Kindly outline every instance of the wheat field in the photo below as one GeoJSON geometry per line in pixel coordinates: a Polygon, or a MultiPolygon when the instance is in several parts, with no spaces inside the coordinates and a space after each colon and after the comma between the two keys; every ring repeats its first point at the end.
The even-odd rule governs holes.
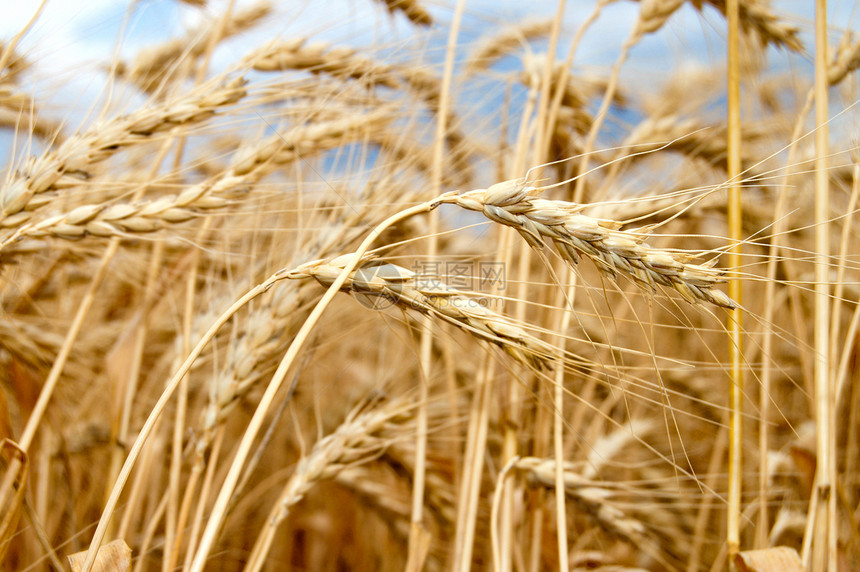
{"type": "Polygon", "coordinates": [[[0,301],[0,566],[6,570],[621,571],[647,570],[846,571],[860,568],[860,340],[860,235],[854,223],[860,189],[856,5],[835,0],[798,3],[757,0],[668,0],[508,3],[423,0],[353,0],[344,3],[163,1],[123,3],[91,29],[98,52],[56,67],[68,46],[49,44],[53,2],[34,2],[16,33],[0,38],[0,301]]]}

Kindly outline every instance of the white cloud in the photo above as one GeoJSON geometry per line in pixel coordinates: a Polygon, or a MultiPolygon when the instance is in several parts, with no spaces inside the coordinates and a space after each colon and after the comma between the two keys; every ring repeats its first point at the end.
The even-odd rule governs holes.
{"type": "MultiPolygon", "coordinates": [[[[89,0],[85,2],[74,1],[54,2],[49,1],[33,26],[21,42],[22,51],[27,52],[44,50],[50,52],[62,51],[72,56],[89,51],[88,45],[92,36],[85,34],[86,29],[102,24],[107,26],[110,13],[117,11],[119,4],[110,0],[89,0]]],[[[33,16],[37,2],[10,2],[11,6],[4,6],[4,16],[0,24],[0,37],[8,39],[21,30],[33,16]]]]}

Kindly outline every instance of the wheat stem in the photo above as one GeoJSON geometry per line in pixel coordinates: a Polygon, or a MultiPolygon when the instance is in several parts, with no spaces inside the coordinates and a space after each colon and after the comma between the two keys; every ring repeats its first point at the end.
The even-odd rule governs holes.
{"type": "Polygon", "coordinates": [[[464,455],[466,465],[458,497],[458,506],[454,560],[452,568],[455,572],[468,572],[473,569],[472,557],[474,546],[476,521],[488,430],[490,390],[495,369],[496,361],[485,358],[480,365],[477,376],[469,418],[469,424],[464,455]]]}
{"type": "MultiPolygon", "coordinates": [[[[742,482],[743,432],[743,367],[742,310],[737,307],[730,310],[728,318],[728,329],[730,333],[730,359],[731,367],[729,401],[730,414],[729,435],[729,482],[727,528],[728,558],[733,561],[740,548],[740,526],[742,482]]],[[[727,107],[728,119],[728,174],[730,182],[728,212],[730,237],[734,244],[729,252],[729,265],[733,268],[739,268],[741,264],[742,214],[740,181],[741,169],[740,67],[739,0],[728,0],[726,10],[728,18],[728,76],[727,81],[728,103],[727,107]]],[[[741,281],[736,277],[729,285],[730,291],[729,295],[736,303],[741,304],[741,281]]]]}
{"type": "Polygon", "coordinates": [[[121,493],[143,448],[154,429],[167,404],[183,378],[206,346],[225,323],[237,312],[249,302],[269,289],[277,282],[286,278],[283,272],[278,272],[248,291],[217,318],[188,355],[183,363],[167,383],[157,402],[151,411],[132,446],[120,472],[115,481],[109,498],[105,505],[82,567],[80,572],[90,572],[94,563],[98,548],[101,544],[121,493]]]}
{"type": "Polygon", "coordinates": [[[836,479],[832,405],[833,397],[830,360],[831,352],[830,343],[829,266],[830,248],[829,221],[828,126],[829,118],[828,105],[827,0],[816,0],[815,21],[815,154],[815,328],[815,417],[817,444],[816,483],[812,498],[817,499],[817,509],[808,516],[814,522],[812,550],[809,563],[813,572],[837,569],[836,493],[835,489],[836,479]]]}

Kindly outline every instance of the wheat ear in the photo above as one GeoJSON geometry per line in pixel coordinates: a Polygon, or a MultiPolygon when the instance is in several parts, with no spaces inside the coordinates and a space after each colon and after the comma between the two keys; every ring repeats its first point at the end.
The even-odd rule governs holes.
{"type": "Polygon", "coordinates": [[[372,459],[384,451],[390,441],[380,435],[382,431],[393,426],[401,426],[413,423],[412,408],[404,398],[393,400],[363,412],[354,410],[335,432],[318,441],[309,453],[300,459],[293,474],[286,483],[278,499],[270,510],[264,529],[258,537],[249,559],[247,570],[254,571],[261,569],[272,543],[278,525],[288,517],[293,506],[303,499],[316,483],[333,478],[346,468],[372,459]]]}
{"type": "Polygon", "coordinates": [[[860,39],[853,33],[847,32],[840,41],[835,54],[834,59],[830,64],[827,71],[827,76],[828,84],[832,86],[838,84],[849,74],[860,67],[860,39]]]}
{"type": "Polygon", "coordinates": [[[59,147],[29,161],[0,190],[0,227],[15,227],[29,220],[32,211],[52,201],[45,194],[50,191],[75,185],[91,177],[93,165],[108,159],[122,148],[151,141],[153,135],[170,130],[175,127],[199,122],[213,115],[218,108],[235,103],[246,95],[244,79],[238,78],[225,83],[205,84],[186,95],[154,106],[144,107],[133,113],[93,126],[84,133],[66,140],[59,147]]]}
{"type": "MultiPolygon", "coordinates": [[[[128,203],[105,204],[101,202],[77,206],[68,212],[50,215],[36,223],[20,225],[12,234],[0,239],[0,251],[23,239],[49,236],[72,240],[88,236],[107,237],[123,237],[128,235],[156,232],[170,225],[185,222],[215,209],[223,208],[232,204],[231,199],[261,179],[275,167],[293,162],[298,156],[339,145],[357,136],[362,129],[384,124],[391,116],[387,107],[375,111],[306,126],[298,126],[282,134],[272,136],[238,151],[231,167],[206,181],[191,186],[178,194],[161,197],[155,200],[141,200],[128,203]]],[[[18,213],[29,217],[32,213],[18,213]]],[[[21,217],[6,219],[19,221],[21,217]]]]}
{"type": "MultiPolygon", "coordinates": [[[[341,290],[350,293],[378,296],[391,302],[404,309],[411,310],[446,321],[485,341],[498,345],[516,360],[539,369],[549,368],[557,352],[553,347],[535,337],[506,317],[483,306],[477,299],[434,280],[422,279],[409,270],[399,266],[370,258],[362,261],[356,270],[349,275],[341,290]]],[[[327,261],[314,261],[301,266],[289,273],[288,278],[300,278],[313,277],[324,286],[329,287],[354,255],[349,254],[327,261]]]]}
{"type": "Polygon", "coordinates": [[[532,248],[542,250],[547,240],[552,242],[560,256],[571,266],[576,265],[582,255],[594,261],[598,269],[614,279],[619,272],[631,278],[639,285],[653,291],[659,285],[675,289],[683,298],[692,303],[706,302],[727,308],[739,307],[726,294],[715,287],[723,281],[724,272],[713,267],[716,260],[703,264],[691,264],[692,255],[654,248],[645,243],[645,234],[619,230],[620,224],[614,221],[593,218],[582,214],[585,205],[563,201],[539,198],[542,189],[528,186],[517,179],[494,184],[487,189],[474,190],[457,196],[456,204],[467,209],[480,212],[490,220],[516,229],[532,248]]]}
{"type": "Polygon", "coordinates": [[[465,69],[466,73],[473,74],[486,69],[513,50],[523,45],[530,40],[548,35],[552,28],[552,20],[543,19],[541,20],[529,20],[503,29],[482,40],[471,53],[465,69]]]}
{"type": "Polygon", "coordinates": [[[429,12],[416,0],[376,0],[386,5],[387,10],[393,15],[397,12],[403,13],[413,24],[424,26],[429,26],[433,24],[433,19],[429,12]]]}
{"type": "Polygon", "coordinates": [[[220,42],[248,30],[271,14],[273,6],[268,2],[264,1],[239,10],[225,21],[217,19],[200,28],[191,31],[184,37],[171,39],[164,43],[142,50],[130,64],[120,64],[115,72],[120,77],[125,77],[146,92],[152,93],[160,89],[165,81],[178,78],[174,73],[180,65],[204,55],[212,42],[220,42]]]}
{"type": "MultiPolygon", "coordinates": [[[[566,464],[563,468],[563,481],[565,494],[572,499],[581,510],[601,528],[610,534],[632,544],[668,568],[672,568],[670,560],[673,555],[664,549],[665,544],[660,542],[658,535],[647,526],[644,521],[627,513],[616,498],[624,487],[614,483],[586,478],[577,472],[573,466],[566,464]]],[[[550,488],[555,486],[556,460],[552,459],[526,457],[516,461],[515,467],[526,473],[527,479],[532,485],[550,488]]]]}
{"type": "MultiPolygon", "coordinates": [[[[763,47],[771,44],[775,46],[797,52],[802,52],[805,48],[799,37],[800,29],[796,26],[787,23],[772,11],[767,0],[746,0],[739,4],[739,21],[744,33],[754,33],[763,47]]],[[[718,9],[725,15],[727,11],[727,0],[705,0],[710,4],[718,9]]],[[[694,2],[700,6],[702,1],[694,2]]]]}

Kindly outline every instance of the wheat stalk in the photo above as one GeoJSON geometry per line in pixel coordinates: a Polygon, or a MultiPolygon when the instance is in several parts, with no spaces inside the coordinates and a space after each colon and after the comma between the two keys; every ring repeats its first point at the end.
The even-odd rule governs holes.
{"type": "Polygon", "coordinates": [[[830,38],[842,40],[817,66],[831,88],[829,166],[819,170],[833,189],[822,224],[812,219],[812,92],[806,94],[805,19],[781,16],[766,0],[743,1],[732,29],[745,31],[743,112],[740,190],[745,199],[742,233],[732,238],[726,225],[727,151],[721,64],[693,64],[685,51],[713,33],[689,28],[681,12],[699,9],[721,38],[726,0],[644,0],[637,5],[594,0],[584,21],[580,5],[530,3],[519,23],[468,4],[458,36],[462,5],[399,0],[355,3],[355,14],[229,3],[221,18],[206,0],[181,0],[198,8],[166,4],[201,25],[129,55],[146,2],[129,4],[130,41],[94,63],[92,79],[75,67],[58,74],[40,8],[22,32],[0,47],[0,121],[9,157],[0,184],[0,306],[0,435],[24,445],[31,476],[8,492],[26,492],[29,521],[0,532],[1,568],[39,567],[52,546],[72,553],[94,533],[80,526],[102,511],[89,559],[105,535],[124,538],[136,555],[135,568],[247,568],[248,547],[272,541],[253,564],[320,570],[368,567],[405,570],[686,569],[726,568],[726,530],[728,352],[724,309],[742,304],[722,283],[743,284],[746,346],[735,363],[748,379],[743,427],[760,432],[743,440],[743,516],[760,510],[759,520],[740,520],[739,553],[776,544],[800,547],[807,526],[807,557],[828,549],[851,568],[860,555],[848,508],[857,505],[858,427],[825,427],[836,447],[798,450],[792,435],[814,422],[858,418],[847,372],[828,413],[813,415],[813,336],[812,283],[833,284],[828,350],[849,374],[856,352],[857,269],[851,256],[860,183],[849,150],[860,41],[831,17],[830,38]],[[486,295],[446,287],[402,261],[468,262],[490,258],[517,268],[512,294],[483,307],[486,295]],[[612,69],[593,60],[600,27],[626,9],[632,26],[612,69]],[[338,289],[359,301],[390,307],[377,320],[340,295],[340,318],[317,320],[338,289]],[[349,256],[372,226],[393,211],[397,224],[373,236],[376,257],[349,256]],[[675,54],[668,85],[644,55],[660,42],[675,54]],[[813,274],[815,229],[843,241],[813,274]],[[829,468],[831,497],[812,485],[815,467],[829,468]],[[388,425],[374,426],[371,417],[394,402],[402,405],[388,425]],[[740,261],[710,260],[740,242],[746,250],[740,261]],[[240,72],[252,83],[214,101],[240,72]],[[273,524],[265,519],[280,492],[286,494],[273,524]],[[438,218],[412,216],[449,204],[438,218]],[[806,513],[811,490],[821,512],[806,513]],[[575,202],[559,201],[576,181],[575,202]],[[289,401],[274,412],[290,378],[289,401]],[[405,217],[409,206],[442,195],[405,217]],[[788,463],[754,462],[778,454],[788,463]],[[356,398],[367,404],[343,416],[356,398]],[[605,435],[607,423],[626,429],[605,435]]]}
{"type": "MultiPolygon", "coordinates": [[[[217,373],[210,382],[210,401],[203,411],[198,449],[204,450],[209,446],[216,427],[227,418],[235,406],[244,395],[260,382],[260,374],[272,360],[281,354],[295,325],[306,317],[305,309],[310,307],[319,297],[318,289],[310,283],[293,283],[274,290],[238,324],[229,344],[225,367],[217,373]]],[[[302,248],[304,253],[325,253],[335,250],[342,244],[351,242],[363,232],[362,220],[373,215],[373,205],[384,197],[391,187],[384,181],[367,185],[367,191],[356,200],[356,210],[349,210],[346,218],[324,221],[326,231],[317,233],[313,241],[302,248]]],[[[196,317],[194,331],[202,332],[216,316],[203,314],[196,317]]]]}
{"type": "Polygon", "coordinates": [[[360,413],[356,410],[332,433],[316,443],[311,451],[297,463],[294,473],[285,485],[277,502],[273,505],[273,509],[268,521],[268,526],[275,526],[288,516],[291,508],[303,498],[316,482],[333,478],[344,468],[377,457],[391,442],[379,434],[384,430],[391,431],[395,425],[403,429],[414,420],[410,413],[413,406],[405,399],[395,399],[378,405],[360,413]]]}

